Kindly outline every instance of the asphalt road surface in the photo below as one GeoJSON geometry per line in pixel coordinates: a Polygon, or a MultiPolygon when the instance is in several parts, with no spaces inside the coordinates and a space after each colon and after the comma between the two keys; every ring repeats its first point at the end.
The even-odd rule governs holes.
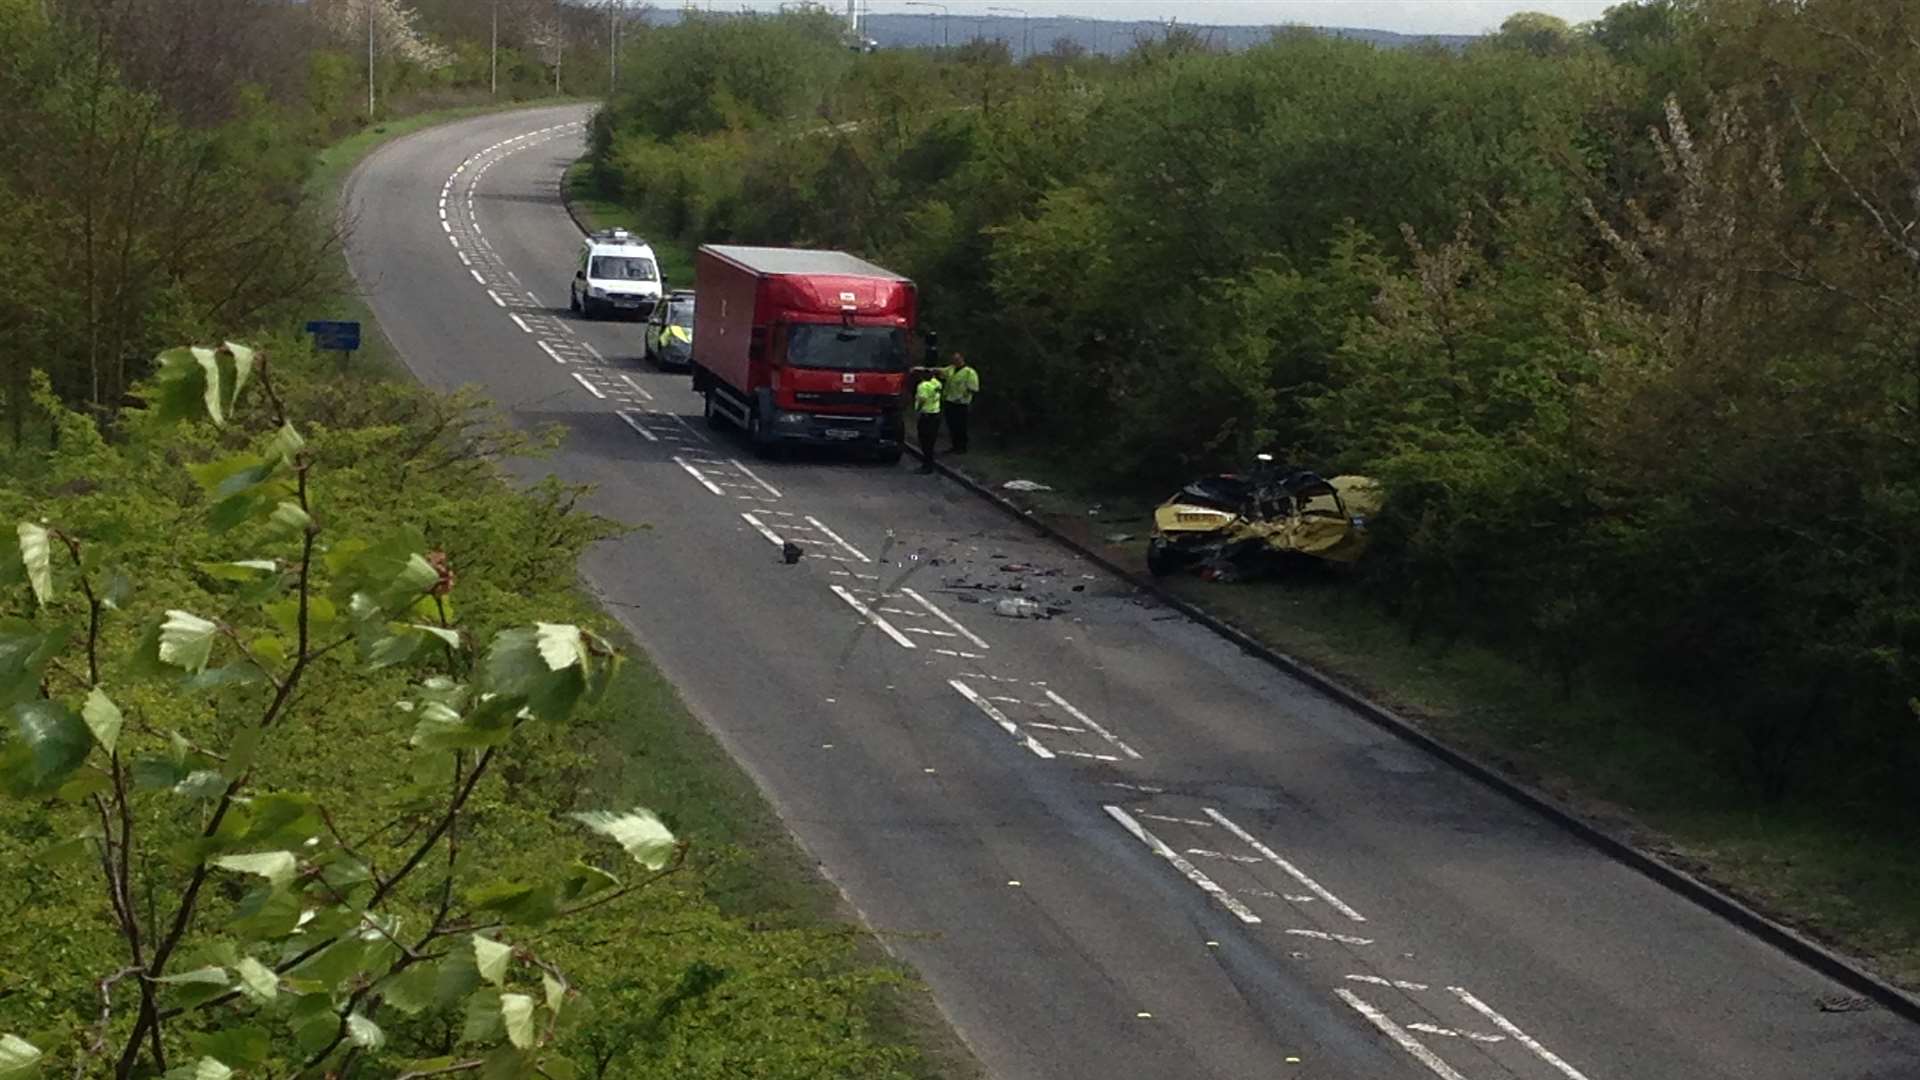
{"type": "MultiPolygon", "coordinates": [[[[583,568],[594,588],[669,675],[863,917],[927,981],[943,1011],[994,1077],[1063,1080],[1286,1077],[1427,1080],[1885,1080],[1920,1077],[1920,1029],[1879,1010],[1826,1010],[1845,990],[1241,653],[947,482],[894,467],[821,459],[760,463],[731,432],[708,432],[687,378],[643,365],[638,323],[584,321],[567,313],[568,285],[580,239],[557,197],[562,168],[583,152],[583,107],[493,115],[422,132],[378,151],[350,182],[351,264],[387,332],[419,379],[438,389],[478,383],[522,425],[565,424],[566,447],[536,469],[595,486],[592,510],[650,528],[592,551],[583,568]],[[992,603],[1016,586],[1067,611],[1046,621],[999,617],[992,603]],[[809,553],[795,566],[778,558],[788,538],[809,553]]],[[[992,410],[993,357],[979,357],[992,410]]]]}

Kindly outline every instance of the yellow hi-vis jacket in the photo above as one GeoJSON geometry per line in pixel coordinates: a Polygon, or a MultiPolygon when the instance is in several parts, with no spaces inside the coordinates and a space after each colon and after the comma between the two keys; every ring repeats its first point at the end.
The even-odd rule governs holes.
{"type": "Polygon", "coordinates": [[[977,370],[970,365],[963,367],[954,366],[945,369],[945,400],[954,404],[969,405],[974,395],[978,393],[980,386],[977,370]]]}
{"type": "Polygon", "coordinates": [[[937,376],[931,376],[917,385],[915,392],[915,411],[922,415],[936,415],[940,413],[943,393],[943,384],[937,376]]]}

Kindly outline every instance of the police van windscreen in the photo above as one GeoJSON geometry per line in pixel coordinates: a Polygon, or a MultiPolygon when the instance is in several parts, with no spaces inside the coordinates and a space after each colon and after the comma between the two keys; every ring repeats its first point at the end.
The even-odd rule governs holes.
{"type": "Polygon", "coordinates": [[[652,282],[657,280],[657,271],[652,259],[635,256],[600,256],[593,259],[589,276],[597,280],[652,282]]]}
{"type": "Polygon", "coordinates": [[[857,327],[821,324],[796,324],[788,328],[787,364],[799,367],[854,371],[903,371],[907,367],[906,333],[897,328],[875,326],[857,327]]]}

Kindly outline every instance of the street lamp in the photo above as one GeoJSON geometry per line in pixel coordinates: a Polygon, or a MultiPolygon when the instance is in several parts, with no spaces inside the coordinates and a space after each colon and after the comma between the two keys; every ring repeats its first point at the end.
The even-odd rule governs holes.
{"type": "Polygon", "coordinates": [[[1024,9],[1014,7],[996,6],[991,6],[986,9],[993,12],[1016,14],[1021,17],[1022,25],[1022,52],[1023,58],[1031,52],[1027,26],[1028,12],[1024,9]]]}
{"type": "MultiPolygon", "coordinates": [[[[941,47],[944,49],[948,47],[947,25],[948,9],[947,5],[929,0],[904,0],[905,6],[911,6],[933,8],[939,9],[939,23],[941,35],[941,47]]],[[[934,17],[930,15],[930,21],[934,17]]]]}

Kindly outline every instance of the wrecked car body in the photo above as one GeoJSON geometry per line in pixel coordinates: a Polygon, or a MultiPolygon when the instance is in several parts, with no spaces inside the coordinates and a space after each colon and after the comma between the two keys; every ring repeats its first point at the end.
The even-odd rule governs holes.
{"type": "Polygon", "coordinates": [[[1344,474],[1327,479],[1314,472],[1275,467],[1271,456],[1262,454],[1259,465],[1248,475],[1222,474],[1192,480],[1157,508],[1147,558],[1149,571],[1157,577],[1189,569],[1217,579],[1228,579],[1275,567],[1288,559],[1302,557],[1340,564],[1355,562],[1368,547],[1368,522],[1383,506],[1384,494],[1377,480],[1344,474]]]}

